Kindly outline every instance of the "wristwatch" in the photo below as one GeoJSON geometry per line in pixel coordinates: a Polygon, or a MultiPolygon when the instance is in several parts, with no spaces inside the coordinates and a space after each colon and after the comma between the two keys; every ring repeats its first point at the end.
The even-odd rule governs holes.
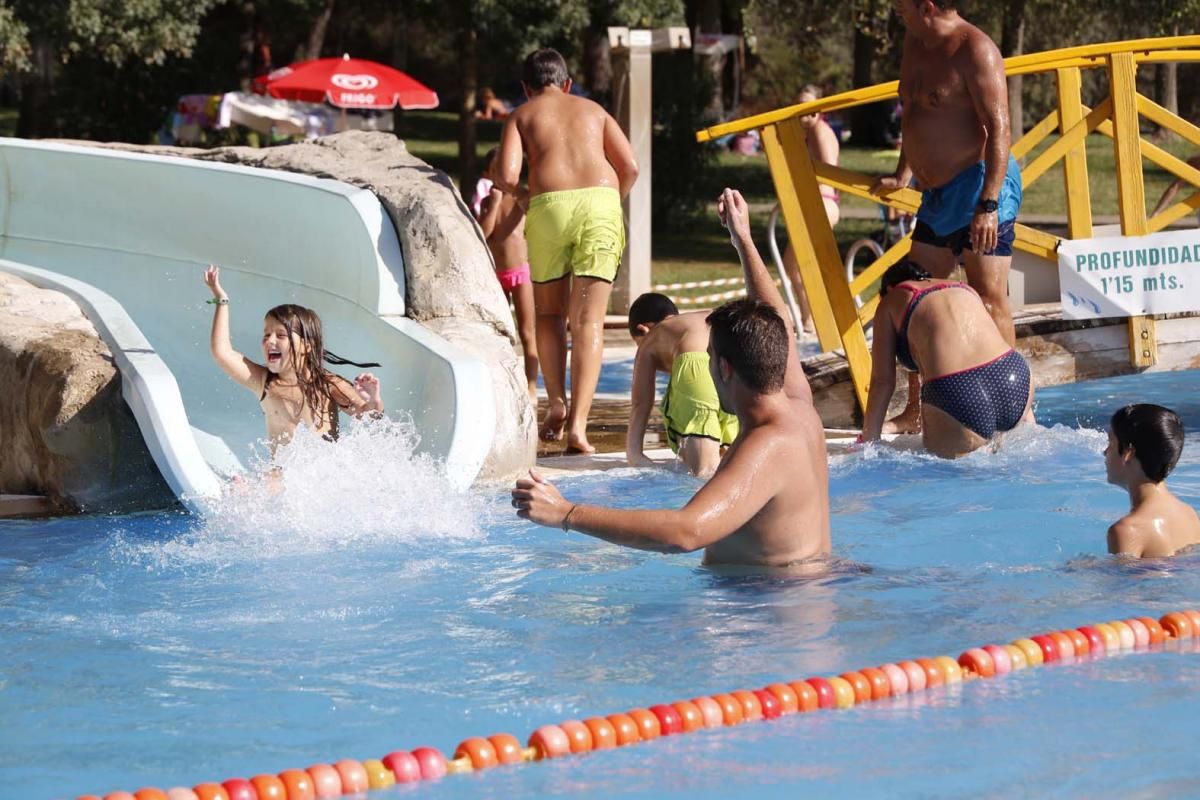
{"type": "Polygon", "coordinates": [[[980,199],[976,208],[984,213],[995,213],[998,211],[999,205],[998,201],[994,199],[980,199]]]}

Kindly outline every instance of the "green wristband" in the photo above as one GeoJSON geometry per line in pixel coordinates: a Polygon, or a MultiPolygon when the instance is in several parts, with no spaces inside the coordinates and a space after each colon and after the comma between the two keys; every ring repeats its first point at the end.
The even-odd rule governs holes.
{"type": "Polygon", "coordinates": [[[217,305],[228,305],[230,301],[228,297],[222,298],[211,298],[204,302],[208,304],[217,305]]]}

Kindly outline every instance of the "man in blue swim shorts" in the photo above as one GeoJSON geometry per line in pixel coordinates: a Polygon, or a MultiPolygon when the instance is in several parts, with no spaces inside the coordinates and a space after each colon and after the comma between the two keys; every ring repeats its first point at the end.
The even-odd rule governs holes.
{"type": "MultiPolygon", "coordinates": [[[[938,278],[945,279],[962,262],[969,285],[977,292],[1005,341],[1015,346],[1015,333],[1008,296],[1008,277],[1022,192],[1020,170],[1010,152],[1008,100],[1003,61],[997,46],[985,33],[958,16],[957,0],[895,0],[895,7],[906,28],[899,91],[903,106],[901,157],[896,172],[877,181],[872,191],[883,195],[915,182],[923,193],[909,258],[938,278]]],[[[910,405],[884,428],[884,432],[915,432],[921,429],[913,374],[910,378],[910,405]]]]}

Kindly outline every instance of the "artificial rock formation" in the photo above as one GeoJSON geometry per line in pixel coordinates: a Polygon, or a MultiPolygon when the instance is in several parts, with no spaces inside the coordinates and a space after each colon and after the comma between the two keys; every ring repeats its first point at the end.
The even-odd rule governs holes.
{"type": "Polygon", "coordinates": [[[0,493],[46,495],[58,511],[117,511],[172,506],[176,500],[162,480],[143,441],[135,419],[121,396],[121,379],[110,352],[75,303],[60,293],[37,288],[21,279],[0,272],[0,386],[6,387],[4,402],[0,404],[0,493]]]}
{"type": "Polygon", "coordinates": [[[527,393],[522,363],[514,350],[515,328],[509,307],[494,275],[494,264],[478,225],[447,175],[409,153],[402,140],[384,132],[350,131],[304,143],[270,148],[233,147],[210,150],[109,145],[120,149],[287,171],[338,180],[374,192],[396,227],[405,262],[406,314],[466,353],[478,359],[490,370],[496,404],[496,433],[479,479],[507,479],[532,465],[536,452],[536,415],[527,393]]]}

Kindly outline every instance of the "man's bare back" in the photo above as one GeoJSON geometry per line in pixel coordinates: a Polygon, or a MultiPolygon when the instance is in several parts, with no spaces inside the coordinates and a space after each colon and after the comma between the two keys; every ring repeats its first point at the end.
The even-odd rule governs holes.
{"type": "Polygon", "coordinates": [[[903,149],[907,162],[922,189],[942,187],[969,166],[984,159],[987,136],[979,106],[980,99],[973,96],[968,83],[970,77],[978,72],[981,64],[994,64],[996,69],[1003,70],[999,49],[986,34],[964,20],[958,19],[953,37],[943,44],[929,46],[911,32],[906,34],[901,66],[900,96],[904,106],[902,121],[903,149]]]}
{"type": "MultiPolygon", "coordinates": [[[[521,106],[511,115],[509,124],[515,127],[529,160],[529,193],[534,196],[548,192],[594,187],[610,187],[626,194],[628,187],[622,187],[613,163],[621,163],[608,155],[617,134],[624,138],[615,121],[602,107],[590,100],[565,93],[556,87],[549,87],[521,106]]],[[[513,155],[502,151],[502,163],[513,155]]]]}

